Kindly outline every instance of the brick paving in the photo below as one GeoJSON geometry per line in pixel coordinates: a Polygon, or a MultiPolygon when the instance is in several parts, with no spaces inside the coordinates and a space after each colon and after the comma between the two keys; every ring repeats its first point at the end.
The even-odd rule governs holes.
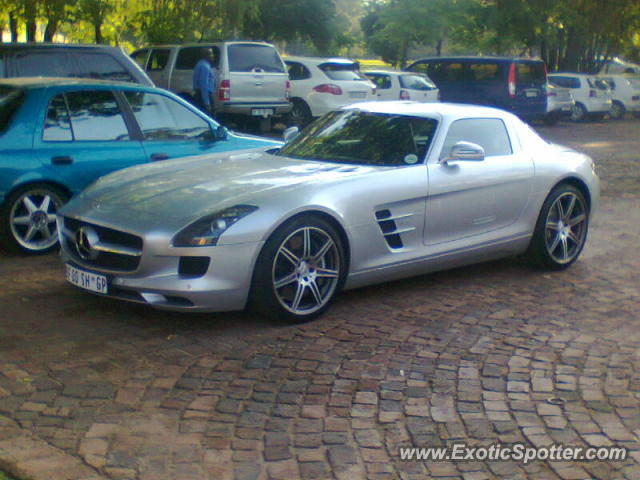
{"type": "Polygon", "coordinates": [[[603,180],[603,203],[581,260],[566,272],[551,273],[532,270],[511,259],[396,282],[342,294],[330,312],[318,321],[302,326],[281,325],[247,314],[186,315],[162,312],[91,296],[65,285],[56,254],[38,258],[11,257],[0,253],[0,467],[39,479],[239,480],[316,479],[578,479],[640,479],[640,320],[638,316],[640,257],[636,254],[640,229],[640,120],[560,126],[542,130],[548,136],[591,153],[597,160],[603,180]],[[398,447],[446,445],[462,441],[472,446],[519,442],[537,446],[555,443],[579,446],[628,446],[631,456],[623,462],[439,462],[404,462],[399,460],[398,447]]]}

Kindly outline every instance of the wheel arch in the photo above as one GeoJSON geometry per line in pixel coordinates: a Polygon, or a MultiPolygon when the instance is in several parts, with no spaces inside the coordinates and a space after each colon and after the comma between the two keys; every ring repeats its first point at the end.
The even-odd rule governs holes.
{"type": "Polygon", "coordinates": [[[15,185],[11,189],[7,191],[4,197],[3,206],[4,207],[8,198],[13,195],[16,191],[30,187],[30,186],[39,185],[51,186],[63,192],[70,198],[73,196],[73,192],[66,186],[60,182],[54,180],[46,179],[41,179],[33,178],[15,185]]]}
{"type": "Polygon", "coordinates": [[[555,184],[552,188],[549,193],[560,185],[565,184],[573,186],[581,192],[585,198],[590,214],[592,207],[592,200],[590,191],[586,183],[581,179],[575,176],[571,176],[562,179],[555,184]]]}

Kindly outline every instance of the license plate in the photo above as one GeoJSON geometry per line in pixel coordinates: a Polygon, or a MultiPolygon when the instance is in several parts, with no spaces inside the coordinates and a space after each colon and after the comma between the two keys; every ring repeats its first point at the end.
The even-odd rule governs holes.
{"type": "Polygon", "coordinates": [[[534,90],[535,91],[531,91],[525,91],[526,98],[527,97],[536,97],[538,96],[538,92],[534,90]]]}
{"type": "Polygon", "coordinates": [[[255,109],[251,109],[251,115],[253,116],[257,116],[268,117],[273,115],[274,113],[273,109],[267,108],[261,108],[263,109],[257,108],[253,108],[255,109]]]}
{"type": "Polygon", "coordinates": [[[349,92],[350,97],[353,98],[366,98],[366,92],[349,92]]]}
{"type": "Polygon", "coordinates": [[[68,282],[83,289],[99,293],[105,294],[108,292],[107,277],[103,275],[96,274],[76,268],[66,263],[65,268],[65,277],[68,282]]]}

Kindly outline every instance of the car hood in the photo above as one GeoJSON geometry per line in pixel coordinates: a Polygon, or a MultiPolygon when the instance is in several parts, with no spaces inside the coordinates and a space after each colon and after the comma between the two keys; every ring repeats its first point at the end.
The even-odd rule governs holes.
{"type": "Polygon", "coordinates": [[[169,230],[180,228],[203,216],[237,204],[259,204],[261,198],[282,191],[318,183],[331,182],[347,177],[360,174],[373,168],[322,162],[297,160],[256,151],[248,152],[199,156],[134,167],[116,172],[100,179],[66,205],[60,214],[85,219],[100,224],[117,226],[133,231],[143,232],[163,227],[169,230]]]}

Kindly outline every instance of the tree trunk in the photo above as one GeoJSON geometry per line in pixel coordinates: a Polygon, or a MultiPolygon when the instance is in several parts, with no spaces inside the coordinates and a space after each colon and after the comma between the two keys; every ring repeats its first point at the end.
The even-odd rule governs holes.
{"type": "Polygon", "coordinates": [[[101,30],[102,23],[96,23],[95,25],[94,23],[95,41],[98,45],[99,44],[103,43],[103,38],[101,30]]]}
{"type": "Polygon", "coordinates": [[[37,23],[36,20],[36,2],[33,0],[26,0],[25,4],[26,34],[26,38],[27,42],[35,42],[36,40],[37,23]]]}
{"type": "Polygon", "coordinates": [[[11,36],[11,42],[18,42],[18,29],[17,12],[13,11],[12,10],[9,14],[9,25],[11,36]]]}
{"type": "Polygon", "coordinates": [[[44,33],[44,42],[53,42],[53,39],[57,31],[58,24],[58,20],[50,19],[47,24],[44,33]]]}
{"type": "Polygon", "coordinates": [[[436,44],[436,55],[437,57],[441,57],[442,53],[443,43],[443,38],[439,38],[436,44]]]}

